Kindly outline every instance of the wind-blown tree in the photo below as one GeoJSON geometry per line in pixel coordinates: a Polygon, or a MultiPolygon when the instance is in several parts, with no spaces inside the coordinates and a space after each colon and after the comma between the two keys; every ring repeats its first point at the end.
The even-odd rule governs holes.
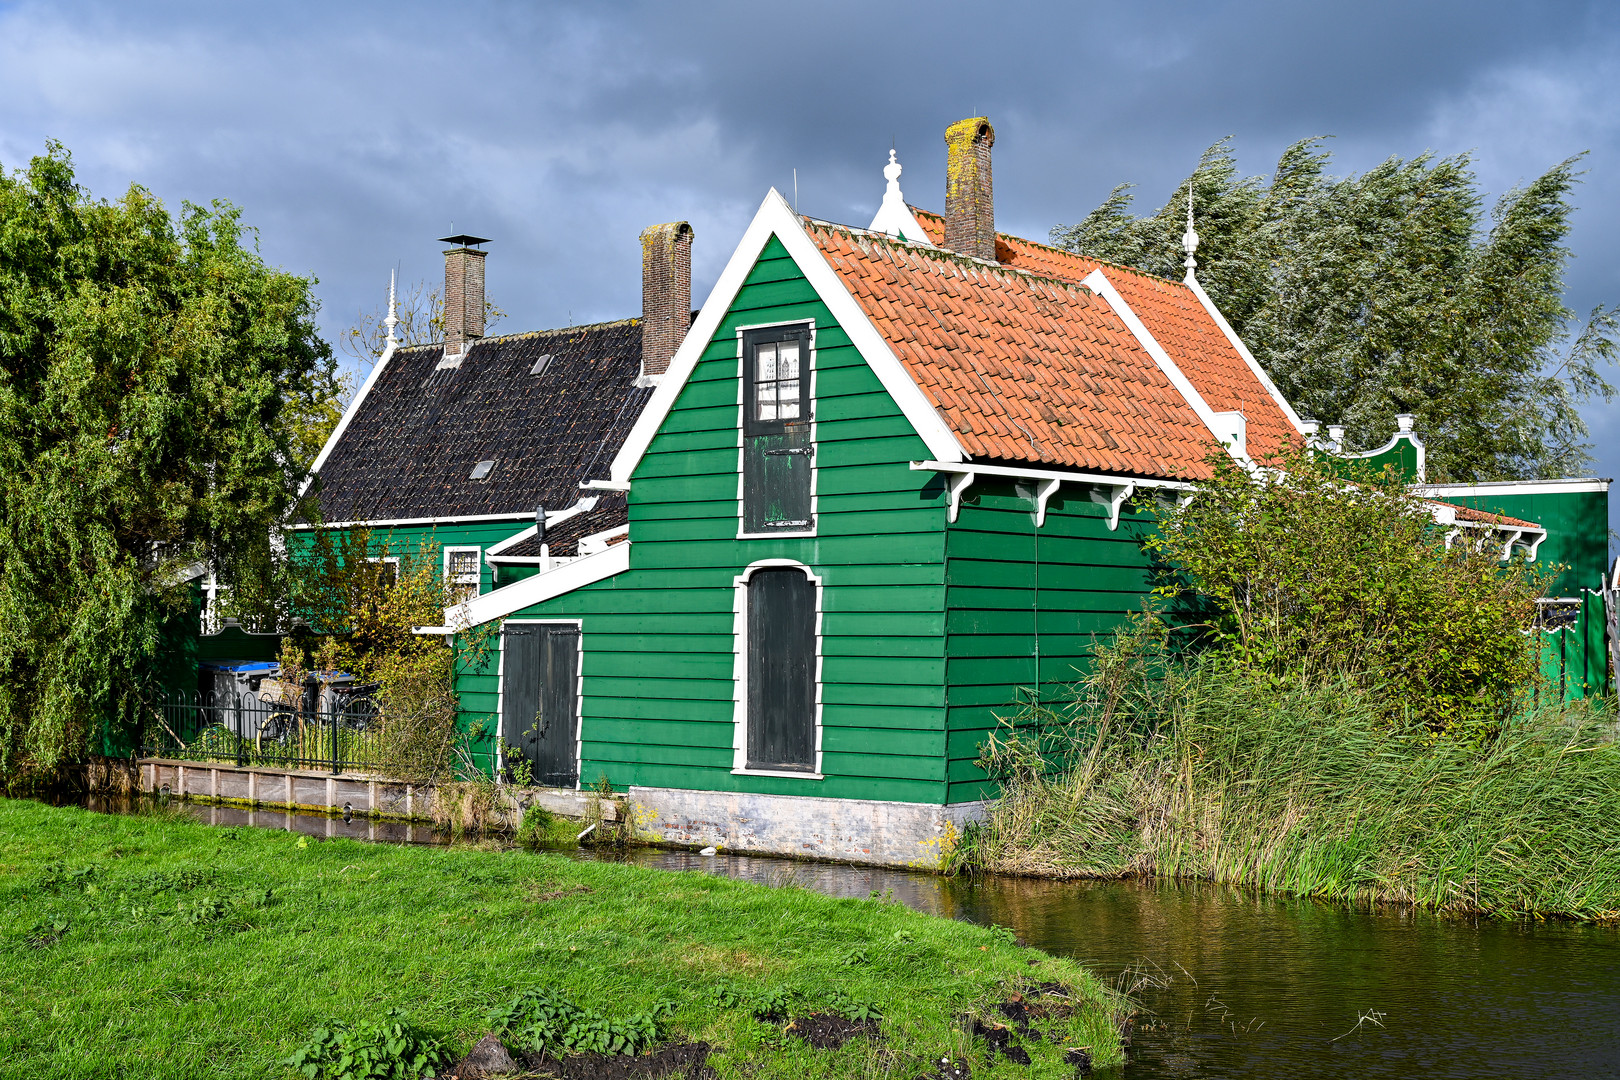
{"type": "Polygon", "coordinates": [[[187,579],[200,564],[248,587],[269,568],[268,533],[292,508],[303,476],[296,444],[298,418],[333,393],[331,353],[314,327],[313,281],[267,267],[235,208],[219,201],[207,208],[186,204],[176,221],[150,192],[134,185],[116,202],[95,200],[76,184],[70,154],[55,143],[23,171],[0,175],[0,517],[0,786],[51,773],[98,748],[103,731],[128,730],[141,697],[160,686],[176,636],[193,616],[187,579]]]}
{"type": "Polygon", "coordinates": [[[1397,413],[1414,413],[1429,452],[1430,479],[1471,480],[1577,475],[1592,461],[1578,405],[1595,397],[1611,401],[1614,391],[1602,371],[1615,358],[1620,308],[1599,306],[1582,323],[1562,302],[1577,157],[1561,162],[1536,180],[1501,197],[1487,221],[1468,155],[1388,160],[1361,175],[1333,178],[1320,138],[1289,146],[1270,180],[1240,176],[1229,139],[1215,144],[1162,208],[1146,218],[1131,214],[1131,185],[1123,184],[1081,222],[1052,229],[1054,244],[1174,279],[1181,277],[1189,182],[1199,240],[1197,278],[1298,411],[1326,423],[1343,422],[1352,447],[1369,448],[1387,440],[1397,413]]]}

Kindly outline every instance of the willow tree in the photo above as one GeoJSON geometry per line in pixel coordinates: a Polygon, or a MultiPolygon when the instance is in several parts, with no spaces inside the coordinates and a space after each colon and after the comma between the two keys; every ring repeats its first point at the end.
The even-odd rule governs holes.
{"type": "Polygon", "coordinates": [[[1573,475],[1591,466],[1587,431],[1577,407],[1594,397],[1613,398],[1603,369],[1616,355],[1617,308],[1600,306],[1582,321],[1562,302],[1577,159],[1564,160],[1528,185],[1503,194],[1487,218],[1468,156],[1392,158],[1360,175],[1333,177],[1319,138],[1289,146],[1270,180],[1240,175],[1228,140],[1213,146],[1160,210],[1143,218],[1133,215],[1130,185],[1121,185],[1081,222],[1052,229],[1054,244],[1168,277],[1181,277],[1189,187],[1199,236],[1197,277],[1298,411],[1326,423],[1345,423],[1351,445],[1364,449],[1384,442],[1398,413],[1414,413],[1428,447],[1431,479],[1478,480],[1573,475]]]}
{"type": "Polygon", "coordinates": [[[55,143],[24,170],[0,175],[0,518],[0,785],[57,770],[95,749],[106,731],[128,730],[142,696],[154,692],[192,613],[188,580],[207,567],[247,585],[271,563],[265,556],[270,528],[289,514],[301,480],[298,418],[333,393],[331,352],[315,333],[313,281],[267,267],[237,209],[220,201],[171,216],[151,193],[135,185],[117,201],[96,200],[76,185],[70,155],[55,143]]]}

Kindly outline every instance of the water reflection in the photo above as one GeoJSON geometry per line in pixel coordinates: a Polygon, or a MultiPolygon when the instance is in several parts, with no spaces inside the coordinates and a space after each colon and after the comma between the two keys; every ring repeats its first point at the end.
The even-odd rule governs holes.
{"type": "MultiPolygon", "coordinates": [[[[639,850],[617,857],[633,864],[680,872],[703,872],[776,885],[790,884],[841,897],[883,896],[929,914],[1009,927],[1035,947],[1083,961],[1106,978],[1148,984],[1136,995],[1153,1014],[1135,1034],[1127,1077],[1473,1078],[1478,1077],[1620,1077],[1620,929],[1564,924],[1445,920],[1406,911],[1360,912],[1298,900],[1259,897],[1219,886],[1134,882],[1062,882],[1009,878],[970,882],[907,872],[746,856],[639,850]]],[[[409,843],[447,843],[451,838],[424,826],[186,804],[199,818],[216,824],[290,829],[311,835],[409,843]]],[[[589,851],[573,851],[575,858],[604,857],[589,851]]]]}

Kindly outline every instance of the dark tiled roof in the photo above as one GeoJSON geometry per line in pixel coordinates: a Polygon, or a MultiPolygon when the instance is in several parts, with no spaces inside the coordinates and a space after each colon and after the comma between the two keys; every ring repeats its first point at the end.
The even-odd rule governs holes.
{"type": "Polygon", "coordinates": [[[577,502],[579,481],[603,477],[653,390],[634,386],[640,369],[641,321],[623,321],[478,340],[459,367],[440,369],[442,345],[397,349],[320,471],[318,497],[325,521],[378,520],[499,514],[531,515],[537,506],[559,509],[577,502]],[[486,459],[495,463],[486,480],[469,479],[475,465],[486,459]],[[541,356],[552,356],[541,375],[529,373],[541,356]]]}
{"type": "MultiPolygon", "coordinates": [[[[619,526],[626,526],[628,522],[627,503],[624,495],[615,493],[602,497],[595,509],[577,515],[555,526],[548,527],[545,542],[550,555],[556,557],[571,557],[578,554],[578,543],[583,538],[619,526]]],[[[533,536],[515,544],[505,550],[502,555],[533,557],[540,555],[540,544],[533,536]]]]}

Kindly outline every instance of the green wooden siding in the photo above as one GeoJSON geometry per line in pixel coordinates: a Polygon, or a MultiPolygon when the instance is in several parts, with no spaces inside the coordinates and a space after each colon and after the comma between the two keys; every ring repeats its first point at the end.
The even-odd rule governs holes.
{"type": "Polygon", "coordinates": [[[1065,484],[1049,501],[1044,522],[1037,531],[1034,522],[1034,485],[981,479],[966,491],[957,522],[948,525],[946,579],[947,752],[948,802],[964,802],[994,794],[975,762],[987,734],[1004,718],[1016,716],[1026,701],[1060,702],[1083,672],[1096,637],[1110,635],[1124,617],[1137,610],[1150,587],[1148,560],[1140,545],[1148,527],[1147,515],[1125,511],[1115,532],[1107,528],[1107,508],[1091,500],[1085,489],[1065,484]]]}
{"type": "MultiPolygon", "coordinates": [[[[371,547],[379,554],[407,559],[427,557],[442,571],[444,547],[475,546],[485,550],[527,528],[533,523],[532,518],[506,521],[449,522],[432,525],[388,526],[371,526],[371,547]]],[[[293,530],[288,535],[289,550],[295,558],[300,551],[307,550],[311,536],[310,530],[293,530]]],[[[490,567],[481,561],[480,593],[490,591],[494,586],[490,567]]],[[[515,579],[503,571],[501,584],[515,579]]]]}
{"type": "MultiPolygon", "coordinates": [[[[780,244],[774,238],[763,252],[635,472],[629,497],[632,542],[630,570],[510,616],[514,618],[578,618],[583,626],[582,784],[606,775],[617,788],[632,785],[940,803],[946,800],[944,490],[933,476],[908,469],[929,452],[780,244]],[[733,774],[734,579],[750,564],[769,557],[801,561],[822,581],[822,780],[733,774]],[[737,328],[812,319],[815,325],[816,536],[739,540],[738,473],[739,419],[737,328]]],[[[465,708],[482,710],[492,722],[497,700],[496,655],[458,680],[465,708]]]]}
{"type": "Polygon", "coordinates": [[[1548,596],[1579,599],[1582,605],[1572,624],[1552,634],[1542,634],[1542,671],[1550,689],[1567,699],[1606,695],[1614,691],[1602,601],[1599,592],[1609,559],[1609,492],[1600,491],[1560,491],[1552,485],[1549,490],[1487,495],[1458,495],[1442,492],[1441,497],[1456,504],[1536,522],[1547,529],[1547,536],[1538,549],[1537,560],[1543,567],[1561,567],[1547,591],[1548,596]]]}

